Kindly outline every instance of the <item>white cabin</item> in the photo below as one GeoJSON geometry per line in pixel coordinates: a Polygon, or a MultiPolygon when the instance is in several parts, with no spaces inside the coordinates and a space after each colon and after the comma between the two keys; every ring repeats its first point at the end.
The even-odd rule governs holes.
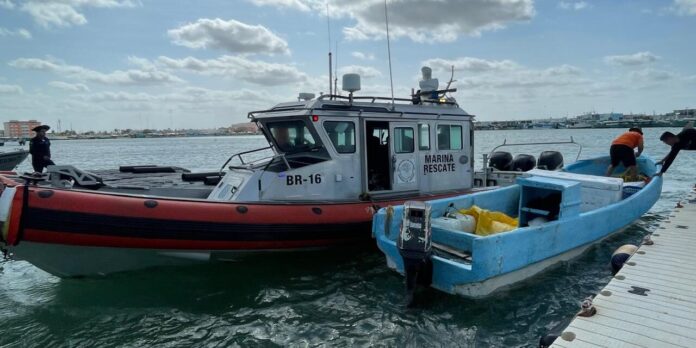
{"type": "Polygon", "coordinates": [[[232,165],[208,199],[232,201],[355,201],[404,196],[420,196],[472,188],[473,173],[473,116],[464,111],[451,98],[423,99],[417,95],[410,99],[397,99],[374,97],[354,97],[324,95],[316,99],[280,104],[268,110],[251,112],[248,117],[257,124],[269,143],[269,147],[233,156],[240,164],[232,165]],[[246,163],[243,156],[249,157],[262,150],[269,150],[274,153],[269,157],[246,163]]]}

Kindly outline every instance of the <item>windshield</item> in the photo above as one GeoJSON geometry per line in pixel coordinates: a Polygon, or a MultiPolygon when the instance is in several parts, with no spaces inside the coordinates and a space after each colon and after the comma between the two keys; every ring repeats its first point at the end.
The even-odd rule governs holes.
{"type": "Polygon", "coordinates": [[[289,153],[311,149],[316,146],[316,142],[313,136],[302,120],[294,120],[290,121],[269,122],[267,126],[274,141],[279,151],[289,153]]]}
{"type": "Polygon", "coordinates": [[[294,120],[273,121],[265,123],[266,133],[274,144],[278,152],[283,155],[284,159],[278,158],[269,165],[267,170],[272,171],[280,172],[288,169],[285,160],[292,170],[293,169],[322,162],[330,159],[328,152],[324,147],[320,139],[316,138],[303,119],[292,119],[294,120]]]}

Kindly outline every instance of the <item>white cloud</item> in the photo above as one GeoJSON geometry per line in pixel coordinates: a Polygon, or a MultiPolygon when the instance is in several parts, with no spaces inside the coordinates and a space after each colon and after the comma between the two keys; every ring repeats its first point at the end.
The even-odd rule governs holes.
{"type": "Polygon", "coordinates": [[[464,57],[452,60],[438,58],[426,60],[423,65],[428,66],[434,69],[449,71],[453,65],[456,71],[478,72],[491,71],[510,70],[519,68],[518,64],[510,60],[502,60],[496,61],[470,57],[464,57]]]}
{"type": "Polygon", "coordinates": [[[18,37],[26,39],[30,39],[32,38],[32,34],[27,30],[22,28],[16,30],[12,30],[0,27],[0,37],[4,36],[13,37],[18,37]]]}
{"type": "Polygon", "coordinates": [[[591,7],[587,2],[583,1],[560,1],[558,5],[559,8],[566,10],[574,10],[576,11],[584,9],[591,7]]]}
{"type": "MultiPolygon", "coordinates": [[[[452,42],[460,35],[479,35],[484,31],[504,28],[507,23],[530,20],[535,14],[532,0],[472,0],[468,1],[452,0],[409,0],[389,7],[390,35],[396,38],[401,37],[407,37],[417,42],[452,42]]],[[[354,6],[350,14],[357,22],[356,26],[344,28],[344,33],[348,39],[360,40],[381,38],[385,37],[384,13],[384,1],[370,0],[352,2],[354,6]]]]}
{"type": "Polygon", "coordinates": [[[270,63],[257,60],[252,60],[239,56],[232,56],[226,55],[213,59],[203,60],[192,57],[178,59],[162,56],[157,59],[157,63],[169,69],[177,69],[186,70],[206,75],[225,75],[243,80],[251,83],[269,86],[283,84],[288,84],[306,81],[307,75],[291,65],[275,63],[270,63]]]}
{"type": "Polygon", "coordinates": [[[175,44],[197,49],[205,48],[221,49],[236,54],[253,54],[257,53],[268,54],[289,54],[288,43],[262,25],[250,25],[232,19],[227,21],[218,18],[216,19],[199,19],[194,23],[187,24],[178,28],[169,30],[168,34],[175,44]]]}
{"type": "Polygon", "coordinates": [[[422,65],[433,67],[433,77],[440,79],[441,83],[445,83],[444,79],[450,76],[451,66],[455,67],[454,79],[459,80],[454,84],[465,92],[474,91],[499,91],[503,89],[517,89],[526,93],[531,93],[538,89],[540,94],[547,93],[553,89],[570,87],[589,83],[589,80],[581,76],[581,70],[574,66],[566,64],[540,69],[536,69],[525,67],[511,60],[488,60],[472,57],[463,57],[452,60],[437,58],[424,61],[422,65]]]}
{"type": "Polygon", "coordinates": [[[646,51],[633,54],[625,55],[618,55],[608,56],[604,57],[604,61],[608,64],[612,65],[627,66],[634,66],[643,65],[647,64],[652,63],[662,58],[649,52],[646,51]]]}
{"type": "Polygon", "coordinates": [[[197,87],[187,87],[178,92],[158,94],[140,93],[131,93],[119,91],[111,91],[95,93],[83,96],[85,100],[100,102],[177,102],[201,104],[202,103],[216,103],[234,100],[239,101],[264,100],[264,95],[260,92],[244,89],[233,91],[223,91],[197,87]]]}
{"type": "Polygon", "coordinates": [[[382,73],[377,69],[373,67],[366,66],[352,65],[347,66],[339,68],[339,75],[350,73],[355,73],[359,74],[363,78],[368,79],[370,78],[381,77],[382,73]]]}
{"type": "MultiPolygon", "coordinates": [[[[479,35],[484,31],[504,28],[508,23],[529,21],[535,14],[533,0],[402,0],[389,5],[389,14],[390,34],[393,38],[406,37],[418,42],[452,42],[462,35],[479,35]]],[[[351,40],[381,39],[385,37],[384,0],[334,0],[330,9],[331,17],[349,17],[355,20],[355,25],[343,28],[344,37],[351,40]]],[[[322,15],[326,12],[326,3],[322,0],[251,0],[254,4],[293,8],[306,11],[306,7],[322,15]]]]}
{"type": "Polygon", "coordinates": [[[13,2],[9,0],[0,0],[0,8],[11,9],[13,9],[15,6],[13,2]]]}
{"type": "Polygon", "coordinates": [[[52,72],[73,79],[81,81],[95,82],[110,85],[158,85],[179,82],[183,82],[180,78],[168,72],[155,69],[142,69],[118,70],[108,73],[104,73],[85,68],[80,66],[68,65],[62,62],[35,58],[21,58],[10,62],[9,65],[19,69],[52,72]]]}
{"type": "Polygon", "coordinates": [[[369,53],[365,53],[357,51],[355,51],[351,53],[351,56],[357,59],[362,60],[374,60],[375,58],[374,54],[369,53]]]}
{"type": "Polygon", "coordinates": [[[629,73],[629,77],[635,80],[643,81],[648,82],[656,82],[668,80],[675,78],[676,76],[674,73],[664,70],[655,69],[649,68],[638,70],[639,71],[633,71],[629,73]]]}
{"type": "Polygon", "coordinates": [[[0,95],[5,94],[22,94],[23,90],[21,86],[15,85],[8,85],[0,84],[0,95]]]}
{"type": "MultiPolygon", "coordinates": [[[[138,2],[131,0],[25,0],[19,8],[23,11],[29,13],[36,23],[46,28],[53,27],[67,27],[75,25],[83,25],[87,23],[87,19],[81,11],[85,8],[91,7],[96,8],[122,8],[135,7],[138,2]]],[[[10,4],[7,8],[14,8],[13,4],[6,0],[5,2],[10,4]]]]}
{"type": "Polygon", "coordinates": [[[89,87],[84,84],[78,83],[70,83],[59,81],[52,81],[48,83],[48,85],[55,88],[67,91],[76,92],[84,92],[89,91],[89,87]]]}
{"type": "Polygon", "coordinates": [[[673,8],[678,14],[685,15],[696,15],[696,0],[674,0],[673,7],[673,8]]]}
{"type": "Polygon", "coordinates": [[[307,1],[297,0],[247,0],[258,6],[272,6],[282,8],[291,8],[306,12],[311,11],[312,7],[307,1]]]}

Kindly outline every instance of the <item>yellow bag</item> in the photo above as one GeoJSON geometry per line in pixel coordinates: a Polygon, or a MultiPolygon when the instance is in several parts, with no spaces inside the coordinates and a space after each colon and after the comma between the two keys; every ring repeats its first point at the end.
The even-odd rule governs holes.
{"type": "Polygon", "coordinates": [[[485,236],[513,230],[518,227],[518,219],[510,217],[503,213],[486,210],[474,205],[467,209],[463,209],[458,212],[473,216],[476,220],[476,225],[475,234],[478,235],[485,236]]]}

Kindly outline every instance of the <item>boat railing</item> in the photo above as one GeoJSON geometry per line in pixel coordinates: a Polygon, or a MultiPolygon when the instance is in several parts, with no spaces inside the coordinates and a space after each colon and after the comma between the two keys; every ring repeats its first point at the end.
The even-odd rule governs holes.
{"type": "Polygon", "coordinates": [[[434,93],[443,94],[449,92],[455,92],[457,89],[450,89],[446,90],[441,90],[435,91],[421,92],[414,94],[412,98],[393,98],[389,97],[367,96],[352,96],[354,97],[339,95],[330,95],[326,94],[318,97],[319,101],[327,98],[330,100],[342,99],[345,100],[369,100],[371,104],[377,101],[388,101],[403,102],[411,104],[415,102],[413,101],[424,102],[435,104],[448,105],[458,105],[456,102],[447,100],[435,99],[426,99],[421,101],[420,99],[414,99],[416,98],[434,93]]]}
{"type": "MultiPolygon", "coordinates": [[[[420,92],[414,93],[411,98],[397,98],[373,96],[348,96],[329,94],[325,94],[318,97],[317,100],[346,100],[352,103],[352,101],[368,101],[373,104],[378,101],[382,101],[391,103],[398,102],[405,104],[421,104],[425,103],[432,104],[458,106],[458,103],[454,99],[445,97],[447,93],[456,92],[458,89],[445,89],[443,90],[420,92]],[[426,96],[434,93],[437,93],[438,98],[429,98],[421,99],[421,96],[426,96]]],[[[260,114],[272,112],[291,111],[313,111],[313,108],[304,107],[304,104],[295,104],[295,105],[280,107],[264,110],[251,111],[247,114],[247,118],[251,119],[255,119],[256,114],[260,114]]]]}
{"type": "Polygon", "coordinates": [[[581,154],[583,148],[581,144],[575,141],[573,137],[571,136],[569,141],[538,142],[522,143],[508,143],[506,137],[502,144],[495,147],[487,154],[483,154],[482,174],[483,176],[483,185],[487,187],[489,173],[488,160],[492,155],[495,152],[500,148],[504,147],[523,146],[553,145],[561,145],[568,144],[577,145],[579,148],[576,157],[575,161],[577,162],[581,154]]]}
{"type": "MultiPolygon", "coordinates": [[[[236,153],[230,156],[224,163],[220,168],[219,173],[222,174],[224,170],[231,161],[237,158],[241,164],[241,166],[234,166],[234,168],[247,169],[251,167],[256,163],[266,160],[270,158],[275,158],[278,156],[275,154],[257,159],[247,162],[245,161],[243,156],[246,155],[272,149],[272,146],[264,147],[246,151],[236,153]]],[[[285,160],[285,161],[287,165],[287,160],[285,160]]]]}

